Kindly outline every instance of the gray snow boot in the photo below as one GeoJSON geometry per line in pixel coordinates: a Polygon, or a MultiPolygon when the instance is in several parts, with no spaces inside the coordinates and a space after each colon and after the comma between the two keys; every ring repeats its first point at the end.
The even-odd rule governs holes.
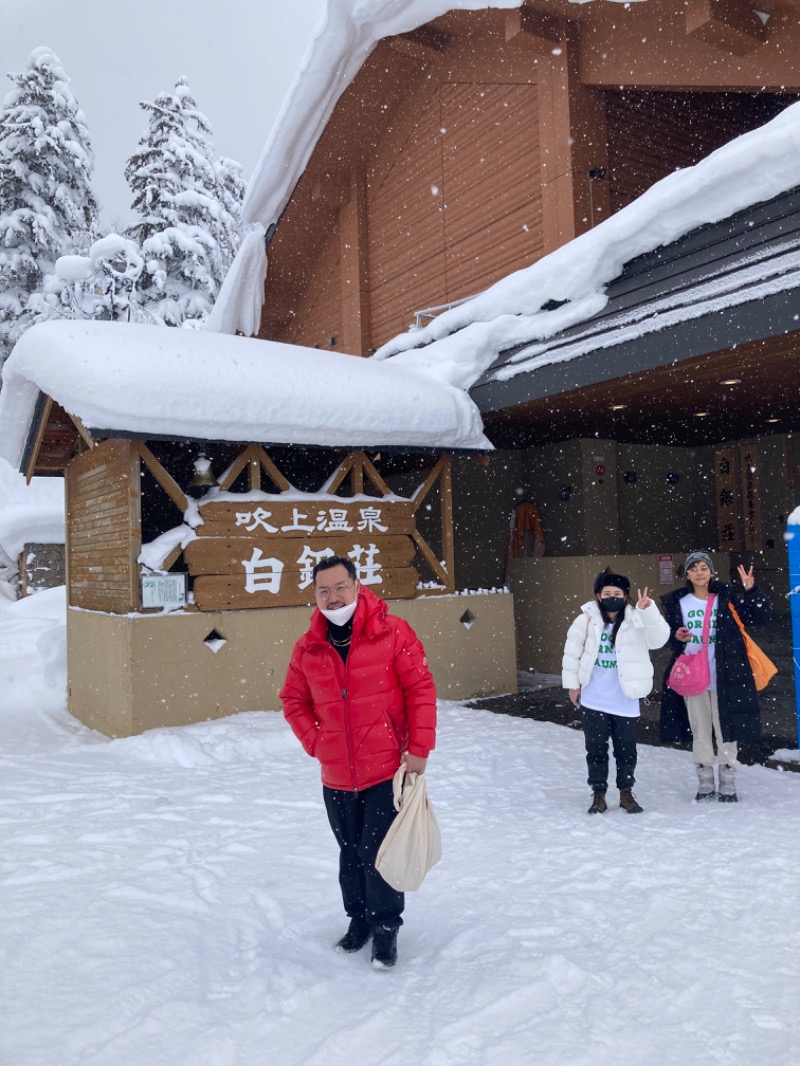
{"type": "Polygon", "coordinates": [[[695,798],[695,802],[710,801],[716,799],[717,795],[715,785],[714,769],[713,765],[695,764],[695,768],[698,779],[698,789],[695,798]]]}
{"type": "Polygon", "coordinates": [[[718,798],[720,802],[733,803],[738,802],[736,790],[736,768],[726,765],[719,765],[719,793],[718,798]]]}

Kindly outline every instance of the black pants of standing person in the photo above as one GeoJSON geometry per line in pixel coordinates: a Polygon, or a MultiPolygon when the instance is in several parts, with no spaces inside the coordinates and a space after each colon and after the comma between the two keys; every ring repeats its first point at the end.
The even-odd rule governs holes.
{"type": "Polygon", "coordinates": [[[637,755],[638,717],[626,717],[592,709],[584,706],[582,710],[582,720],[585,742],[589,785],[594,792],[603,792],[607,791],[609,766],[608,743],[611,738],[616,766],[616,783],[618,790],[633,788],[637,755]]]}
{"type": "Polygon", "coordinates": [[[374,865],[380,845],[396,815],[393,802],[393,783],[391,779],[358,792],[336,790],[323,786],[324,800],[329,821],[340,850],[339,880],[346,914],[351,918],[364,918],[370,925],[397,928],[402,924],[401,914],[404,908],[404,894],[395,890],[381,877],[374,865]]]}

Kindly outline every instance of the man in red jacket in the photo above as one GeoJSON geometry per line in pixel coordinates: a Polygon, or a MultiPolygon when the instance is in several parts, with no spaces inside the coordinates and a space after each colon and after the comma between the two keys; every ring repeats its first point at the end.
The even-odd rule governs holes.
{"type": "Polygon", "coordinates": [[[340,850],[340,884],[349,927],[335,948],[347,952],[359,951],[372,936],[371,962],[378,967],[393,967],[397,956],[397,933],[401,923],[405,896],[386,883],[374,867],[378,849],[395,816],[392,781],[402,759],[409,772],[423,773],[435,743],[436,693],[424,649],[408,623],[388,613],[387,604],[359,583],[352,560],[333,556],[320,561],[312,572],[317,605],[308,632],[296,643],[280,696],[286,719],[307,752],[321,763],[324,800],[329,821],[340,850]]]}

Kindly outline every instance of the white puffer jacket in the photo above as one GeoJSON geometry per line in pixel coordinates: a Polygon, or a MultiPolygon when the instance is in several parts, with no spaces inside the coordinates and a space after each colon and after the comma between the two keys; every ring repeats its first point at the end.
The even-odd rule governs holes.
{"type": "MultiPolygon", "coordinates": [[[[619,681],[623,692],[628,698],[643,698],[652,691],[654,670],[648,651],[664,646],[671,635],[669,626],[653,602],[643,611],[629,603],[625,607],[625,615],[618,631],[615,643],[617,655],[619,681]]],[[[597,601],[593,599],[582,606],[581,613],[569,627],[562,662],[562,686],[566,689],[578,689],[589,683],[597,657],[604,625],[597,601]]]]}

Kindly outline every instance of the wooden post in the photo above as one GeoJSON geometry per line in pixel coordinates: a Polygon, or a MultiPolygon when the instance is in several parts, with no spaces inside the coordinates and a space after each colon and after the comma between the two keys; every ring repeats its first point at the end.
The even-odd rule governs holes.
{"type": "Polygon", "coordinates": [[[347,352],[362,356],[370,355],[370,312],[368,246],[367,232],[368,220],[366,181],[364,170],[354,170],[349,177],[349,197],[340,209],[339,223],[342,303],[342,349],[347,352]]]}
{"type": "Polygon", "coordinates": [[[453,517],[452,480],[452,457],[448,455],[442,457],[442,470],[440,484],[441,529],[443,559],[448,577],[448,592],[455,592],[453,517]]]}

